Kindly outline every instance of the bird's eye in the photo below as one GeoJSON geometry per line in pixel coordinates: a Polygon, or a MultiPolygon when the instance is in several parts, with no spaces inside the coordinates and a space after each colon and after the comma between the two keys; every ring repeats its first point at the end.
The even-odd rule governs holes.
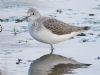
{"type": "Polygon", "coordinates": [[[34,16],[34,13],[33,14],[34,16]]]}

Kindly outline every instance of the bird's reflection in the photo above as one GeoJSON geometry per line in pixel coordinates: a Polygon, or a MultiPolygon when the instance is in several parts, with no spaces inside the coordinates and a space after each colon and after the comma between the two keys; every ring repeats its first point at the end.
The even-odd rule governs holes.
{"type": "Polygon", "coordinates": [[[46,55],[45,55],[36,60],[32,62],[30,66],[28,75],[57,75],[68,74],[72,74],[74,69],[87,67],[91,64],[84,64],[76,61],[70,58],[65,57],[60,55],[52,54],[53,55],[48,54],[46,55]]]}

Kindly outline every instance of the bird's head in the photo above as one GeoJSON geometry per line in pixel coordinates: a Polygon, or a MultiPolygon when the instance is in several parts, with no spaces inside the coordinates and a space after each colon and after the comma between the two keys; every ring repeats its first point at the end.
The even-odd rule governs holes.
{"type": "Polygon", "coordinates": [[[30,20],[28,21],[33,20],[34,20],[40,17],[41,16],[39,12],[40,11],[38,11],[34,8],[30,8],[27,13],[27,17],[26,15],[24,18],[17,22],[16,20],[16,23],[21,22],[25,20],[30,20]]]}
{"type": "Polygon", "coordinates": [[[33,20],[40,17],[41,16],[39,12],[40,11],[38,11],[34,8],[30,8],[27,13],[28,20],[29,19],[33,20]]]}

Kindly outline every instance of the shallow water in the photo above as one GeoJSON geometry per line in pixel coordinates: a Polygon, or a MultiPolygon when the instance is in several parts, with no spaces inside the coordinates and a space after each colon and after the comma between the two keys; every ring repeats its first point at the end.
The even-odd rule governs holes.
{"type": "MultiPolygon", "coordinates": [[[[17,8],[19,7],[12,8],[0,9],[0,18],[5,19],[9,19],[9,21],[7,23],[6,21],[2,22],[0,20],[0,25],[2,25],[4,31],[0,32],[0,68],[4,74],[11,75],[28,75],[29,67],[30,69],[30,64],[33,63],[34,64],[36,60],[39,60],[40,63],[39,63],[41,71],[37,71],[39,72],[34,74],[41,74],[41,72],[45,73],[46,75],[71,75],[71,74],[76,75],[99,75],[100,73],[100,59],[97,58],[100,56],[100,13],[99,15],[100,11],[100,0],[68,0],[66,3],[66,0],[59,1],[55,0],[55,1],[52,5],[52,1],[51,1],[46,4],[44,4],[48,1],[42,2],[41,4],[35,3],[37,4],[32,6],[34,6],[44,15],[54,17],[70,24],[76,25],[79,26],[90,26],[92,29],[86,32],[85,31],[86,36],[76,36],[71,39],[53,46],[55,47],[54,54],[53,59],[49,58],[42,58],[46,56],[46,54],[50,53],[50,49],[49,45],[48,45],[38,42],[32,38],[28,32],[28,26],[27,28],[28,23],[27,22],[15,23],[14,19],[20,19],[26,15],[26,12],[29,7],[23,7],[17,8]],[[86,68],[81,68],[78,66],[62,64],[61,62],[66,63],[66,58],[72,58],[78,62],[90,64],[92,64],[92,65],[86,68]],[[57,10],[61,10],[63,12],[57,12],[57,10]],[[48,64],[50,65],[52,66],[48,66],[48,64]],[[21,59],[21,61],[18,60],[21,59]],[[61,6],[58,5],[60,4],[61,6]],[[59,56],[61,55],[62,57],[59,56]],[[38,59],[40,58],[41,60],[38,59]],[[45,71],[48,70],[47,72],[45,71]],[[66,4],[66,8],[65,6],[66,4]],[[42,64],[41,62],[42,60],[42,64]],[[49,74],[48,73],[49,70],[49,74]]],[[[33,67],[35,70],[35,72],[37,68],[33,66],[33,67]]],[[[39,64],[37,63],[36,63],[37,65],[39,64]]]]}

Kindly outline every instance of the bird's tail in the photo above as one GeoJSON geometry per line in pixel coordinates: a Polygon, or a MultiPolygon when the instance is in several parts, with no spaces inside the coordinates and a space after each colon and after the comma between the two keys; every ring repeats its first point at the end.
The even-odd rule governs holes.
{"type": "Polygon", "coordinates": [[[84,67],[82,68],[87,68],[93,64],[87,64],[81,63],[80,66],[84,67]]]}
{"type": "Polygon", "coordinates": [[[89,30],[96,31],[100,31],[100,26],[94,26],[88,27],[90,26],[86,26],[82,28],[84,29],[82,30],[87,30],[85,31],[89,30]]]}
{"type": "Polygon", "coordinates": [[[84,30],[88,30],[92,29],[88,26],[83,27],[84,30]]]}

